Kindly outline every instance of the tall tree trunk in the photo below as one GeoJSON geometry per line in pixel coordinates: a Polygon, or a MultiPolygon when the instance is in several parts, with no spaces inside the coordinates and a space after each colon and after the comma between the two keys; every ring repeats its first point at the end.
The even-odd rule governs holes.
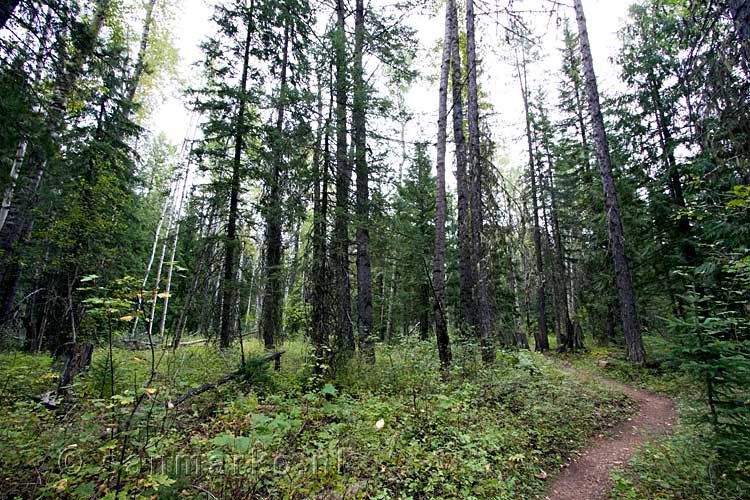
{"type": "Polygon", "coordinates": [[[578,26],[582,65],[584,70],[585,81],[597,155],[603,187],[606,215],[608,219],[609,232],[620,304],[620,310],[628,360],[638,363],[645,363],[645,353],[637,314],[635,294],[628,260],[625,249],[625,242],[615,186],[607,137],[605,131],[599,96],[583,8],[581,0],[574,0],[578,26]]]}
{"type": "MultiPolygon", "coordinates": [[[[243,63],[238,91],[237,108],[238,109],[235,121],[234,140],[234,156],[232,164],[232,174],[230,186],[230,199],[227,230],[226,234],[222,290],[220,336],[220,348],[226,348],[230,345],[234,331],[233,308],[235,292],[235,262],[237,222],[239,215],[238,207],[241,179],[240,175],[245,129],[245,108],[247,84],[249,65],[249,56],[252,33],[251,23],[248,23],[244,49],[243,63]]],[[[249,10],[253,12],[252,2],[249,10]]]]}
{"type": "MultiPolygon", "coordinates": [[[[525,244],[520,244],[519,247],[522,267],[524,288],[523,305],[523,311],[525,322],[527,337],[532,325],[531,318],[531,285],[532,281],[531,276],[532,274],[529,255],[525,244]]],[[[526,200],[522,197],[522,206],[520,210],[520,219],[521,229],[519,237],[519,242],[525,242],[527,232],[526,227],[526,215],[528,211],[526,200]]],[[[536,340],[536,333],[534,337],[536,340]]]]}
{"type": "Polygon", "coordinates": [[[531,184],[531,191],[533,215],[533,237],[535,252],[536,271],[538,283],[537,288],[537,299],[538,323],[535,335],[535,350],[542,352],[549,350],[549,344],[547,327],[546,294],[542,255],[541,236],[539,221],[539,208],[537,194],[535,156],[531,128],[531,118],[528,100],[528,85],[526,75],[525,50],[522,61],[515,60],[517,68],[526,117],[526,132],[529,157],[529,176],[531,184]]]}
{"type": "Polygon", "coordinates": [[[163,239],[158,266],[157,265],[155,280],[152,292],[153,292],[149,314],[149,319],[146,326],[149,343],[153,343],[153,328],[156,315],[156,309],[160,296],[162,293],[160,289],[166,256],[166,252],[169,245],[169,236],[173,229],[174,219],[176,215],[173,204],[171,204],[163,239]]]}
{"type": "MultiPolygon", "coordinates": [[[[26,157],[28,146],[28,138],[23,136],[19,142],[9,176],[9,182],[3,194],[2,204],[0,207],[0,235],[10,212],[12,205],[14,193],[20,170],[26,157]]],[[[50,30],[52,23],[52,10],[48,6],[44,24],[40,32],[33,32],[29,31],[27,35],[27,42],[30,46],[34,43],[34,39],[46,40],[49,36],[50,30]]],[[[33,81],[37,85],[41,80],[44,62],[50,55],[44,43],[40,43],[38,47],[36,55],[33,81]]]]}
{"type": "Polygon", "coordinates": [[[393,312],[397,285],[397,262],[394,255],[391,265],[391,276],[388,297],[388,301],[386,317],[386,327],[383,340],[386,343],[390,342],[393,334],[394,320],[394,316],[393,312]]]}
{"type": "MultiPolygon", "coordinates": [[[[205,242],[205,237],[203,237],[204,242],[201,246],[196,256],[191,274],[190,284],[184,298],[182,308],[174,329],[173,341],[172,345],[173,349],[177,349],[183,336],[187,323],[189,313],[194,300],[198,292],[198,287],[202,278],[201,274],[205,259],[210,261],[210,257],[213,252],[210,247],[213,246],[213,242],[209,244],[205,242]]],[[[207,236],[214,222],[215,216],[215,210],[212,206],[210,213],[204,216],[205,224],[205,232],[207,236]]],[[[199,239],[203,236],[199,228],[198,235],[199,239]]],[[[203,317],[208,316],[203,313],[203,317]]]]}
{"type": "Polygon", "coordinates": [[[451,41],[452,37],[451,22],[452,12],[450,6],[446,5],[444,42],[440,78],[438,116],[437,149],[436,172],[437,170],[436,187],[435,242],[432,283],[434,297],[435,329],[436,339],[441,368],[444,372],[449,369],[451,362],[451,352],[447,326],[445,291],[446,220],[447,215],[445,158],[446,154],[447,130],[447,104],[448,82],[451,60],[451,41]]]}
{"type": "Polygon", "coordinates": [[[419,289],[419,336],[420,340],[425,341],[429,338],[430,319],[429,315],[430,301],[430,286],[429,282],[425,281],[420,284],[419,289]]]}
{"type": "Polygon", "coordinates": [[[347,70],[345,14],[344,0],[336,0],[337,24],[336,35],[334,40],[336,72],[335,86],[336,90],[336,134],[337,138],[336,159],[336,210],[334,226],[334,262],[335,284],[338,311],[337,318],[337,354],[346,358],[354,352],[355,346],[351,315],[350,281],[349,276],[349,237],[348,233],[349,219],[349,193],[351,182],[351,166],[348,158],[347,143],[347,70]]]}
{"type": "MultiPolygon", "coordinates": [[[[319,375],[323,373],[327,355],[325,349],[329,340],[329,327],[328,309],[326,303],[326,293],[329,283],[327,276],[327,236],[326,231],[328,200],[328,181],[330,165],[330,131],[333,107],[333,88],[329,99],[327,120],[322,121],[322,109],[323,103],[319,88],[318,103],[318,117],[319,115],[317,146],[314,152],[313,165],[315,179],[313,217],[313,252],[312,273],[313,287],[311,299],[312,304],[311,321],[311,337],[315,358],[313,366],[314,374],[319,375]],[[321,140],[324,136],[322,167],[320,156],[321,140]]],[[[318,77],[318,86],[322,87],[322,78],[318,77]]]]}
{"type": "Polygon", "coordinates": [[[19,171],[26,155],[28,144],[27,140],[23,139],[19,145],[13,162],[9,176],[9,182],[4,192],[2,202],[2,206],[0,206],[0,233],[5,224],[12,204],[12,200],[17,179],[18,179],[19,171]]]}
{"type": "Polygon", "coordinates": [[[287,71],[290,36],[290,28],[288,22],[284,29],[284,40],[277,112],[275,146],[275,158],[272,164],[272,168],[268,200],[269,204],[266,219],[266,280],[262,314],[261,331],[265,349],[273,349],[275,344],[275,337],[282,330],[282,233],[281,174],[283,167],[283,131],[286,102],[287,71]]]}
{"type": "Polygon", "coordinates": [[[545,139],[544,147],[547,160],[547,170],[548,186],[550,197],[550,214],[555,263],[555,274],[558,291],[558,302],[561,331],[564,327],[563,344],[558,346],[558,352],[567,349],[575,350],[584,346],[578,344],[570,314],[568,298],[568,280],[565,259],[565,252],[559,220],[559,215],[556,190],[553,169],[553,160],[548,141],[545,139]]]}
{"type": "Polygon", "coordinates": [[[474,1],[467,0],[466,5],[468,99],[468,125],[469,137],[468,160],[470,166],[471,184],[470,208],[471,216],[472,269],[475,279],[474,317],[476,330],[480,343],[484,362],[492,362],[495,358],[495,353],[492,336],[492,329],[493,323],[484,258],[484,249],[482,241],[483,221],[482,190],[482,161],[480,148],[479,125],[478,96],[474,1]]]}
{"type": "Polygon", "coordinates": [[[472,248],[470,220],[469,195],[467,172],[467,157],[464,131],[463,108],[463,81],[461,71],[461,61],[459,43],[458,18],[455,0],[448,0],[448,7],[451,11],[451,63],[452,71],[451,76],[453,104],[453,128],[455,147],[458,219],[459,269],[459,297],[460,307],[459,328],[464,337],[468,337],[469,331],[476,323],[474,319],[474,306],[473,285],[475,281],[471,259],[472,248]]]}
{"type": "Polygon", "coordinates": [[[153,20],[153,12],[157,0],[150,0],[146,5],[146,11],[136,63],[133,74],[128,85],[127,94],[127,102],[132,111],[135,96],[142,76],[146,69],[146,65],[145,60],[148,47],[153,20]]]}
{"type": "MultiPolygon", "coordinates": [[[[514,301],[513,305],[514,341],[516,347],[528,349],[529,345],[527,336],[520,321],[520,317],[523,313],[523,309],[519,296],[516,278],[513,254],[514,254],[513,245],[511,244],[508,249],[506,260],[506,271],[508,278],[509,287],[514,301]]],[[[510,195],[506,192],[508,220],[508,225],[511,231],[513,227],[513,221],[510,195]]],[[[522,222],[521,232],[519,240],[519,247],[523,246],[525,239],[525,226],[522,222]]],[[[522,254],[522,262],[525,260],[522,254]]]]}
{"type": "MultiPolygon", "coordinates": [[[[155,232],[150,256],[141,286],[141,290],[145,290],[149,279],[151,270],[154,262],[159,241],[161,238],[162,228],[167,216],[167,211],[172,206],[173,198],[175,194],[174,190],[176,185],[176,180],[173,179],[169,194],[165,197],[160,215],[155,232]]],[[[135,319],[131,328],[131,337],[135,337],[140,317],[139,312],[143,310],[143,294],[140,294],[137,299],[135,319]]]]}
{"type": "MultiPolygon", "coordinates": [[[[661,89],[655,75],[650,73],[648,79],[659,137],[662,156],[667,174],[667,185],[674,205],[678,211],[685,210],[686,204],[678,165],[674,154],[675,144],[671,129],[671,124],[666,115],[661,97],[661,89]]],[[[696,258],[696,250],[690,239],[692,231],[690,221],[687,215],[683,213],[677,219],[677,229],[680,236],[679,247],[684,262],[688,265],[694,265],[696,258]]]]}
{"type": "Polygon", "coordinates": [[[165,289],[165,295],[159,332],[160,341],[163,342],[164,338],[171,288],[173,271],[175,266],[176,253],[179,240],[180,221],[179,218],[182,211],[184,200],[186,196],[188,178],[190,171],[190,163],[187,161],[180,195],[180,200],[176,208],[174,218],[174,234],[172,238],[172,242],[168,264],[167,279],[165,289]]]}
{"type": "Polygon", "coordinates": [[[352,111],[353,139],[355,151],[356,178],[357,228],[357,299],[359,347],[366,360],[370,363],[374,363],[375,357],[373,333],[373,317],[371,259],[369,253],[369,174],[366,153],[366,113],[368,94],[366,84],[363,77],[363,56],[365,29],[364,0],[356,0],[355,19],[355,38],[353,72],[353,107],[352,111]]]}
{"type": "MultiPolygon", "coordinates": [[[[292,239],[291,254],[289,258],[289,268],[286,277],[286,281],[284,289],[283,303],[288,303],[289,297],[293,292],[295,284],[297,281],[297,276],[300,265],[299,247],[300,241],[300,235],[301,227],[304,221],[302,217],[295,217],[292,239]]],[[[305,297],[301,296],[302,300],[305,297]]]]}

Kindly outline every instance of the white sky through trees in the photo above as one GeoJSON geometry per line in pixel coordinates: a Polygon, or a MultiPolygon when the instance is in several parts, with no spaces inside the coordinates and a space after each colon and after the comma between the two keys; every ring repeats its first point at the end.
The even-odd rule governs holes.
{"type": "MultiPolygon", "coordinates": [[[[493,138],[498,144],[497,157],[506,157],[511,168],[520,168],[526,165],[523,106],[509,48],[502,28],[498,28],[495,15],[480,15],[483,11],[496,10],[492,4],[505,5],[507,0],[490,0],[477,4],[479,75],[480,90],[493,108],[480,118],[491,123],[493,138]]],[[[162,132],[176,145],[180,146],[188,133],[191,114],[180,91],[186,83],[195,85],[200,71],[194,65],[202,56],[199,44],[213,33],[213,24],[210,20],[216,0],[179,0],[173,28],[175,42],[180,54],[180,72],[184,82],[173,82],[172,89],[165,89],[165,99],[155,109],[150,128],[155,135],[162,132]]],[[[405,95],[405,102],[414,115],[406,127],[406,142],[423,141],[434,143],[436,136],[439,60],[441,53],[437,48],[443,37],[445,7],[441,6],[437,13],[417,10],[406,17],[405,21],[417,31],[419,50],[415,63],[422,76],[405,95]]],[[[557,26],[557,17],[568,16],[572,30],[577,31],[572,4],[563,0],[557,15],[551,16],[540,11],[553,3],[549,0],[515,0],[514,9],[525,12],[524,18],[542,39],[539,58],[529,64],[529,82],[532,90],[541,85],[546,91],[550,109],[554,108],[557,98],[557,85],[561,66],[562,28],[557,26]]],[[[624,20],[632,0],[583,0],[600,91],[605,96],[621,85],[618,80],[618,69],[613,61],[620,44],[617,33],[624,20]]],[[[400,165],[401,145],[393,144],[394,170],[400,165]]],[[[385,135],[396,138],[400,136],[398,125],[391,124],[393,132],[385,135]]],[[[454,187],[451,166],[447,170],[449,187],[454,187]]],[[[382,3],[393,5],[391,0],[370,0],[373,6],[382,3]]],[[[380,69],[373,67],[365,68],[371,72],[380,69]]]]}

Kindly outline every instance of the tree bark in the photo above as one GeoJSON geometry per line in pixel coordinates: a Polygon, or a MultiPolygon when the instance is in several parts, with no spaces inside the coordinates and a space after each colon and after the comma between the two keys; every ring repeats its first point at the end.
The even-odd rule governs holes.
{"type": "Polygon", "coordinates": [[[589,107],[593,127],[595,147],[599,164],[603,187],[605,211],[608,221],[609,232],[620,304],[621,318],[626,345],[627,356],[629,360],[641,364],[645,362],[645,353],[637,314],[635,294],[628,260],[625,249],[625,242],[612,169],[610,153],[601,110],[599,96],[583,8],[581,0],[574,0],[579,32],[579,40],[589,107]]]}
{"type": "Polygon", "coordinates": [[[474,317],[474,308],[473,285],[475,281],[472,267],[471,256],[472,249],[468,184],[467,173],[467,157],[464,131],[463,108],[463,84],[461,68],[461,60],[459,44],[458,18],[455,0],[448,0],[448,7],[451,11],[451,63],[452,71],[451,75],[453,106],[453,129],[455,148],[458,218],[459,272],[459,298],[460,306],[459,329],[465,338],[469,336],[469,331],[475,323],[474,317]]]}
{"type": "Polygon", "coordinates": [[[483,361],[487,363],[494,361],[495,353],[492,336],[493,321],[488,289],[486,271],[484,261],[484,250],[482,241],[483,223],[482,188],[482,161],[480,148],[479,125],[477,73],[474,0],[467,0],[466,5],[468,99],[468,124],[469,138],[468,159],[471,175],[471,190],[470,205],[471,217],[472,269],[475,279],[474,317],[476,330],[480,343],[483,361]]]}
{"type": "Polygon", "coordinates": [[[170,259],[168,264],[167,279],[165,289],[166,295],[164,301],[159,331],[159,336],[161,342],[164,338],[171,288],[173,271],[175,266],[176,253],[179,240],[180,221],[179,218],[182,211],[184,200],[186,196],[188,178],[190,171],[190,165],[188,162],[185,169],[180,197],[180,200],[175,211],[174,218],[174,234],[172,238],[172,244],[170,252],[170,259]]]}
{"type": "Polygon", "coordinates": [[[436,169],[437,173],[436,186],[435,242],[432,283],[435,303],[434,309],[435,317],[435,330],[437,346],[441,367],[444,372],[450,368],[451,360],[451,352],[447,326],[445,292],[446,219],[447,213],[445,170],[445,165],[447,134],[447,104],[448,82],[451,60],[451,41],[452,37],[451,22],[451,8],[447,4],[445,18],[445,33],[440,78],[438,114],[437,151],[436,169]]]}
{"type": "Polygon", "coordinates": [[[357,228],[357,282],[358,288],[357,299],[359,348],[365,359],[370,363],[374,363],[375,359],[373,332],[372,280],[371,271],[371,261],[369,253],[369,174],[366,153],[366,131],[367,85],[363,77],[363,55],[365,28],[364,0],[356,0],[355,19],[355,37],[353,75],[353,108],[352,112],[353,136],[355,151],[356,178],[357,228]]]}
{"type": "Polygon", "coordinates": [[[287,70],[290,35],[290,28],[288,22],[284,29],[284,42],[280,77],[279,98],[277,109],[275,156],[272,166],[266,218],[266,279],[262,313],[261,332],[265,348],[269,350],[274,348],[275,338],[282,329],[282,256],[283,252],[282,243],[282,211],[281,174],[283,167],[283,128],[286,103],[287,70]]]}
{"type": "Polygon", "coordinates": [[[547,170],[548,186],[550,197],[550,214],[553,244],[554,244],[555,270],[558,292],[558,303],[561,332],[564,328],[563,344],[558,346],[558,351],[569,349],[574,350],[583,347],[578,341],[570,315],[568,297],[568,280],[565,262],[565,253],[560,226],[554,175],[553,170],[553,160],[548,141],[545,139],[545,152],[547,159],[547,170]]]}
{"type": "Polygon", "coordinates": [[[9,176],[9,182],[3,194],[2,205],[0,208],[0,233],[5,224],[11,207],[15,187],[21,166],[26,155],[28,144],[27,140],[23,139],[19,145],[13,162],[9,176]]]}
{"type": "MultiPolygon", "coordinates": [[[[676,146],[671,129],[671,122],[667,117],[661,97],[661,88],[654,74],[650,73],[648,77],[648,83],[654,109],[655,118],[659,135],[660,146],[662,150],[662,159],[665,165],[667,176],[667,185],[674,205],[678,211],[686,209],[686,204],[679,169],[674,152],[676,146]]],[[[690,221],[687,215],[683,213],[677,219],[677,229],[680,236],[679,247],[684,262],[688,265],[694,265],[697,256],[695,248],[690,240],[692,231],[690,221]]]]}
{"type": "Polygon", "coordinates": [[[336,134],[337,138],[336,157],[336,210],[334,226],[334,262],[335,284],[338,311],[337,318],[338,354],[343,357],[348,357],[354,352],[355,346],[351,316],[350,282],[349,275],[349,237],[348,233],[349,219],[349,191],[351,183],[351,166],[348,159],[347,130],[347,103],[348,95],[345,18],[344,0],[336,0],[337,28],[334,42],[336,71],[336,134]]]}

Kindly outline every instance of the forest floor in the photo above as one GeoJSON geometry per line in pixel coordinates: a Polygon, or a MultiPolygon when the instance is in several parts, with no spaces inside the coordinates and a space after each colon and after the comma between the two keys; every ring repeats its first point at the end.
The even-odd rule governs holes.
{"type": "Polygon", "coordinates": [[[563,470],[550,486],[547,500],[598,500],[608,498],[613,486],[611,475],[617,469],[623,467],[634,455],[638,447],[646,442],[670,434],[677,419],[677,412],[675,403],[671,398],[659,395],[573,368],[569,363],[561,362],[559,367],[579,378],[589,381],[592,380],[602,385],[621,392],[637,402],[639,407],[638,413],[615,427],[608,436],[601,435],[584,451],[580,457],[563,470]]]}
{"type": "Polygon", "coordinates": [[[407,339],[397,346],[378,346],[376,365],[365,365],[354,359],[326,381],[312,381],[307,364],[309,345],[298,340],[286,342],[279,348],[285,351],[279,371],[257,362],[265,353],[258,339],[248,339],[244,346],[250,367],[242,376],[175,406],[180,396],[236,370],[240,362],[238,348],[223,352],[208,344],[186,346],[176,351],[158,349],[154,354],[156,377],[151,377],[151,352],[114,347],[111,360],[105,345],[95,349],[92,367],[75,381],[73,403],[52,411],[31,398],[56,386],[60,365],[47,355],[9,351],[0,354],[0,498],[119,498],[166,499],[203,498],[355,499],[460,498],[516,500],[611,498],[633,500],[734,500],[750,497],[750,468],[743,464],[716,473],[714,452],[705,439],[707,428],[698,420],[704,408],[690,391],[695,385],[669,363],[655,337],[648,339],[653,368],[637,367],[623,360],[620,348],[593,347],[582,353],[546,356],[528,351],[501,351],[491,368],[481,364],[475,347],[456,343],[451,377],[442,380],[432,343],[407,339]]]}
{"type": "MultiPolygon", "coordinates": [[[[323,384],[310,383],[307,344],[297,341],[286,342],[280,371],[259,368],[177,406],[171,403],[187,392],[235,370],[239,363],[238,348],[224,353],[207,344],[155,352],[157,377],[150,378],[150,352],[114,348],[111,363],[106,348],[95,349],[92,368],[76,380],[74,402],[62,411],[47,410],[27,396],[43,393],[56,383],[58,366],[49,356],[10,352],[0,355],[0,498],[206,498],[207,490],[212,498],[355,499],[457,498],[530,500],[543,498],[552,478],[598,435],[607,433],[637,412],[637,404],[619,390],[560,371],[552,360],[528,351],[500,352],[493,367],[483,367],[473,346],[454,345],[454,367],[448,380],[442,380],[432,343],[407,340],[397,346],[378,346],[378,362],[372,367],[354,360],[323,384]]],[[[253,338],[244,345],[250,364],[263,353],[261,344],[253,338]]]]}

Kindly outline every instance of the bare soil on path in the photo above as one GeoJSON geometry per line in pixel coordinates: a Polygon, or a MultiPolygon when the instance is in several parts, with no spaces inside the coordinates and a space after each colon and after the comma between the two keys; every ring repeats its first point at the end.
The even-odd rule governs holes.
{"type": "Polygon", "coordinates": [[[646,442],[669,434],[677,419],[676,407],[672,399],[629,386],[607,379],[586,374],[567,366],[561,366],[564,370],[574,374],[577,378],[591,379],[622,392],[639,403],[639,412],[613,428],[610,435],[598,438],[585,449],[580,456],[566,468],[552,481],[546,497],[547,500],[595,500],[606,499],[612,487],[610,473],[613,469],[625,466],[634,454],[638,446],[646,442]]]}

